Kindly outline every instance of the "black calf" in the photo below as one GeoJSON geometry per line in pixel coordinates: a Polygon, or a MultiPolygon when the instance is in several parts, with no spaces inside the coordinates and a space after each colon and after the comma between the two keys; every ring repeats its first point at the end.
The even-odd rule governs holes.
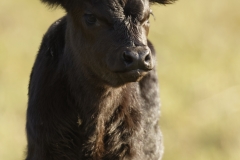
{"type": "Polygon", "coordinates": [[[173,1],[169,0],[125,0],[41,0],[51,5],[60,5],[67,10],[67,15],[55,22],[49,29],[44,37],[32,71],[29,87],[29,99],[27,113],[27,130],[28,150],[26,160],[160,160],[163,152],[161,136],[158,123],[159,117],[159,101],[157,77],[154,66],[155,60],[155,53],[152,45],[147,39],[149,27],[149,17],[151,13],[148,3],[157,3],[166,4],[173,1]]]}

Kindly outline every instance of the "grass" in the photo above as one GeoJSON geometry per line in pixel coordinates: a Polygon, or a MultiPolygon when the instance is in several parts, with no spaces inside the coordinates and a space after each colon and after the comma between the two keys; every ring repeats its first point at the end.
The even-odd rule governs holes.
{"type": "MultiPolygon", "coordinates": [[[[203,0],[199,1],[181,0],[173,5],[166,6],[154,6],[153,9],[156,20],[151,19],[151,28],[149,38],[154,44],[158,55],[158,74],[160,83],[162,104],[161,126],[164,136],[165,152],[163,160],[238,160],[240,156],[239,148],[240,148],[240,68],[240,14],[239,10],[240,2],[239,0],[226,1],[222,0],[215,0],[211,1],[203,0]]],[[[49,9],[38,1],[26,0],[19,1],[9,0],[7,1],[0,1],[0,159],[7,160],[23,159],[26,146],[25,129],[25,114],[27,102],[27,89],[30,72],[43,35],[51,23],[63,15],[64,11],[60,9],[54,10],[49,9]]]]}

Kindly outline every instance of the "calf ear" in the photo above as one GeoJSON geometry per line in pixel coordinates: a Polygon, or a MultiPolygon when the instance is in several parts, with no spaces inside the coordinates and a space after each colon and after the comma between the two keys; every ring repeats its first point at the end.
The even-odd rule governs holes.
{"type": "Polygon", "coordinates": [[[178,0],[148,0],[151,2],[149,3],[153,3],[166,4],[171,4],[175,2],[176,1],[178,0]]]}
{"type": "Polygon", "coordinates": [[[65,8],[67,3],[68,3],[69,0],[41,0],[42,2],[47,4],[52,7],[59,6],[59,5],[65,8]]]}

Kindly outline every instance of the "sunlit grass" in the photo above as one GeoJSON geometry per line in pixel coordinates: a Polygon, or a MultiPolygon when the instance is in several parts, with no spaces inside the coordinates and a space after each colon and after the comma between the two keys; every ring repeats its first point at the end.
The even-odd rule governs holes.
{"type": "MultiPolygon", "coordinates": [[[[149,38],[154,44],[158,55],[158,72],[161,89],[162,108],[161,127],[164,135],[165,153],[163,160],[239,160],[240,154],[239,150],[240,146],[240,66],[240,14],[239,10],[240,0],[224,1],[225,0],[201,1],[180,0],[176,4],[167,6],[161,6],[153,7],[154,13],[156,20],[151,19],[151,29],[149,38]]],[[[37,0],[24,0],[20,1],[8,0],[0,1],[0,160],[10,160],[23,159],[26,146],[25,129],[25,115],[27,100],[27,91],[29,76],[31,69],[43,35],[51,23],[63,15],[64,11],[60,9],[55,10],[49,9],[37,0]]]]}
{"type": "Polygon", "coordinates": [[[165,139],[165,155],[164,159],[173,159],[184,160],[188,159],[203,160],[210,160],[214,159],[223,160],[236,160],[240,158],[240,153],[238,150],[240,146],[240,140],[238,136],[240,133],[240,118],[238,118],[240,111],[240,47],[239,43],[240,37],[239,23],[240,17],[238,10],[239,1],[231,1],[231,4],[224,1],[188,1],[188,3],[180,1],[175,5],[163,9],[159,7],[153,9],[157,15],[157,19],[153,24],[150,39],[152,39],[158,51],[158,70],[161,87],[162,111],[162,115],[161,124],[165,139]]]}

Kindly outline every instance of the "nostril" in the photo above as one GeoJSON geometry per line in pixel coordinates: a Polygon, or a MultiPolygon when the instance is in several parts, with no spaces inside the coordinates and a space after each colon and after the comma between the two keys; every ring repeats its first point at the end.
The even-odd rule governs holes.
{"type": "Polygon", "coordinates": [[[123,55],[123,59],[127,64],[131,64],[133,61],[133,60],[132,56],[127,53],[128,52],[124,52],[123,55]]]}
{"type": "Polygon", "coordinates": [[[144,60],[145,62],[149,62],[151,58],[149,53],[145,58],[144,60]]]}
{"type": "Polygon", "coordinates": [[[143,69],[147,70],[151,70],[152,68],[152,57],[150,52],[149,51],[145,52],[142,52],[146,54],[144,55],[143,53],[142,62],[143,62],[142,65],[143,69]]]}

